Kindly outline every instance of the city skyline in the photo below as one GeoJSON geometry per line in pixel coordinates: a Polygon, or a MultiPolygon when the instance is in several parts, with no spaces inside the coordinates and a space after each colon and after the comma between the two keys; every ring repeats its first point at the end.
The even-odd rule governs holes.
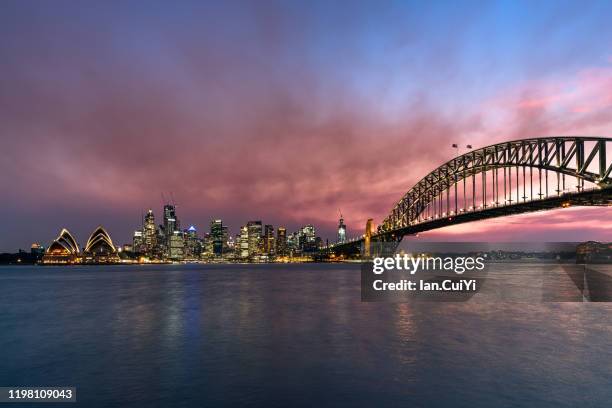
{"type": "MultiPolygon", "coordinates": [[[[150,208],[142,212],[139,225],[134,224],[135,232],[141,233],[143,237],[146,236],[146,231],[148,227],[157,238],[164,237],[169,240],[174,232],[188,233],[196,231],[199,237],[202,232],[206,235],[214,235],[215,230],[221,228],[226,239],[232,239],[240,234],[243,228],[253,221],[243,222],[242,225],[234,230],[227,225],[222,223],[222,219],[214,218],[210,219],[208,224],[209,230],[203,225],[199,225],[187,222],[185,228],[182,227],[176,211],[176,206],[171,204],[164,204],[162,210],[158,214],[162,217],[156,218],[154,209],[150,208]],[[166,215],[171,211],[170,216],[166,215]],[[170,224],[167,219],[171,220],[170,224]]],[[[347,235],[347,227],[344,223],[342,216],[337,221],[336,236],[332,237],[320,237],[323,243],[327,241],[330,243],[342,243],[352,239],[357,239],[364,234],[356,232],[354,235],[347,235]]],[[[311,223],[292,228],[283,224],[279,225],[265,224],[260,225],[265,233],[264,227],[281,228],[285,234],[287,230],[294,230],[294,233],[307,226],[314,226],[311,223]]],[[[127,237],[121,238],[115,243],[115,247],[119,248],[133,242],[134,234],[127,237]]],[[[58,237],[56,233],[54,238],[47,241],[34,239],[31,245],[46,247],[58,237]]],[[[102,223],[97,223],[95,229],[104,227],[102,223]]],[[[64,226],[60,230],[60,236],[62,230],[66,230],[70,231],[71,229],[64,226]]],[[[15,249],[23,250],[28,248],[23,247],[15,249]]],[[[262,231],[262,239],[266,236],[262,231]]],[[[82,250],[87,246],[80,246],[82,250]]],[[[259,220],[257,222],[261,223],[263,221],[259,220]]]]}
{"type": "MultiPolygon", "coordinates": [[[[133,4],[105,3],[90,7],[79,3],[39,4],[35,10],[22,2],[4,2],[0,22],[4,33],[0,45],[3,67],[0,98],[0,186],[5,193],[0,252],[27,249],[33,241],[48,245],[65,225],[82,238],[102,223],[121,244],[130,237],[143,208],[161,209],[160,191],[173,191],[183,218],[204,229],[213,219],[223,219],[234,233],[248,220],[258,220],[293,231],[305,224],[316,224],[322,237],[335,237],[340,207],[351,236],[360,235],[369,217],[380,223],[399,197],[423,175],[458,154],[452,145],[480,147],[507,140],[536,136],[576,134],[609,136],[612,128],[612,46],[609,40],[612,30],[606,19],[612,9],[607,3],[576,4],[545,1],[528,11],[521,2],[438,7],[434,4],[417,8],[408,3],[310,4],[205,4],[185,2],[179,5],[153,3],[145,9],[133,4]]],[[[606,207],[550,211],[545,220],[533,214],[454,227],[424,234],[423,239],[582,241],[608,239],[612,222],[606,207]]]]}
{"type": "MultiPolygon", "coordinates": [[[[26,251],[20,249],[15,262],[27,262],[34,261],[44,264],[62,265],[69,264],[167,263],[174,262],[298,262],[321,260],[325,251],[320,251],[331,242],[324,242],[316,233],[316,228],[310,223],[287,235],[287,227],[263,224],[261,220],[249,221],[240,227],[240,232],[234,236],[220,218],[210,221],[209,230],[199,230],[193,225],[183,228],[174,204],[166,203],[163,207],[161,220],[155,218],[155,213],[151,208],[143,214],[141,225],[134,231],[131,242],[122,244],[114,243],[110,233],[101,225],[95,228],[87,240],[85,246],[81,246],[76,236],[71,233],[69,228],[62,228],[57,237],[45,248],[44,244],[36,243],[32,244],[29,258],[23,259],[18,257],[26,251]]],[[[342,244],[346,242],[346,228],[341,215],[338,224],[338,234],[332,244],[342,244]]]]}

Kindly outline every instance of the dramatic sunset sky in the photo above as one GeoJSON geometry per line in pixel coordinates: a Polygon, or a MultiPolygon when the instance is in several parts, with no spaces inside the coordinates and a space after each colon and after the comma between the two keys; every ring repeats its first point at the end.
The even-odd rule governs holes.
{"type": "MultiPolygon", "coordinates": [[[[212,218],[222,218],[236,234],[240,225],[253,218],[292,229],[306,223],[315,223],[323,237],[334,237],[339,207],[345,216],[350,236],[360,234],[369,216],[380,222],[397,200],[420,178],[455,154],[450,144],[482,146],[505,140],[546,135],[612,135],[612,2],[473,2],[255,1],[250,2],[56,1],[3,1],[0,6],[0,185],[2,193],[0,251],[13,251],[39,241],[47,245],[64,226],[74,232],[82,245],[96,225],[104,224],[118,244],[129,242],[144,210],[152,207],[160,221],[163,192],[173,192],[183,226],[194,224],[203,232],[212,218]]],[[[433,232],[429,236],[481,240],[611,240],[612,208],[571,209],[489,221],[433,232]]]]}

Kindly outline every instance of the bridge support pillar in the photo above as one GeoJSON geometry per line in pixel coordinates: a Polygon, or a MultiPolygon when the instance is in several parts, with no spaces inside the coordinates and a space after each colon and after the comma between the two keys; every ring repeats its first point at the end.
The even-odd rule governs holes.
{"type": "Polygon", "coordinates": [[[373,219],[371,218],[367,220],[366,225],[364,237],[364,249],[363,256],[367,258],[371,257],[371,247],[372,227],[373,219]]]}

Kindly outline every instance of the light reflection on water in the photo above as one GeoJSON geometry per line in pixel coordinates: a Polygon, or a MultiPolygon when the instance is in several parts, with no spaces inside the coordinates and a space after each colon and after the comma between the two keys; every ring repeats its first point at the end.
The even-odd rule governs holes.
{"type": "MultiPolygon", "coordinates": [[[[475,300],[465,303],[360,303],[360,267],[353,265],[240,265],[56,268],[0,267],[0,385],[77,385],[79,405],[93,407],[114,405],[127,406],[392,406],[413,404],[417,406],[605,406],[612,397],[612,348],[612,328],[609,317],[612,306],[606,303],[544,303],[531,297],[535,287],[542,288],[542,267],[506,264],[492,269],[486,279],[503,277],[531,296],[529,302],[498,302],[475,300]]],[[[559,287],[571,292],[577,290],[560,277],[559,287]]]]}

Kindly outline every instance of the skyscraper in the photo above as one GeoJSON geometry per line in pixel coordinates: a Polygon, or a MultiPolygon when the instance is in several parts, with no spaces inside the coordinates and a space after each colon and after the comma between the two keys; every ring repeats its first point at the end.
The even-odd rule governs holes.
{"type": "Polygon", "coordinates": [[[157,228],[155,222],[155,218],[152,210],[149,209],[144,219],[143,232],[143,237],[145,253],[149,256],[153,256],[157,251],[157,228]]]}
{"type": "Polygon", "coordinates": [[[218,219],[219,220],[212,220],[210,224],[210,235],[212,242],[212,249],[214,256],[219,257],[223,255],[224,245],[225,247],[224,240],[224,234],[222,220],[218,219]]]}
{"type": "Polygon", "coordinates": [[[226,254],[229,253],[229,241],[230,239],[229,234],[229,230],[227,225],[222,225],[222,254],[226,254]]]}
{"type": "Polygon", "coordinates": [[[140,253],[144,251],[143,246],[144,248],[143,231],[141,230],[136,230],[135,232],[134,230],[133,241],[133,251],[136,253],[140,253]]]}
{"type": "Polygon", "coordinates": [[[262,225],[262,221],[250,221],[247,223],[248,235],[248,252],[250,257],[257,256],[261,254],[262,225]]]}
{"type": "Polygon", "coordinates": [[[186,259],[198,259],[202,251],[202,245],[201,241],[198,237],[196,227],[192,225],[183,232],[185,247],[184,255],[186,259]]]}
{"type": "Polygon", "coordinates": [[[291,232],[287,237],[287,255],[291,255],[292,256],[296,254],[299,250],[299,236],[298,232],[291,232]]]}
{"type": "Polygon", "coordinates": [[[235,241],[233,236],[230,235],[228,238],[227,242],[227,246],[229,251],[233,251],[235,249],[236,241],[235,241]]]}
{"type": "Polygon", "coordinates": [[[263,253],[269,255],[273,255],[275,251],[275,247],[274,228],[272,225],[267,224],[264,228],[263,241],[263,253]]]}
{"type": "Polygon", "coordinates": [[[346,225],[344,224],[344,220],[342,216],[342,214],[340,214],[340,216],[338,228],[338,236],[337,243],[345,243],[346,241],[346,225]]]}
{"type": "Polygon", "coordinates": [[[240,230],[239,244],[239,257],[245,259],[249,257],[249,249],[248,230],[248,226],[242,226],[240,230]]]}
{"type": "Polygon", "coordinates": [[[202,256],[206,258],[209,258],[214,256],[213,251],[213,245],[211,236],[209,232],[208,232],[204,234],[202,241],[202,245],[203,249],[202,256]]]}
{"type": "Polygon", "coordinates": [[[313,225],[306,225],[299,230],[298,235],[299,243],[299,247],[302,252],[312,252],[317,249],[316,234],[315,229],[313,225]]]}
{"type": "Polygon", "coordinates": [[[169,247],[168,243],[170,239],[174,232],[180,229],[180,226],[176,216],[176,210],[175,206],[170,204],[165,204],[163,210],[163,227],[166,246],[169,247]]]}
{"type": "Polygon", "coordinates": [[[276,252],[279,256],[283,256],[287,255],[287,241],[286,228],[284,227],[278,227],[277,233],[276,248],[276,252]]]}
{"type": "Polygon", "coordinates": [[[168,246],[168,257],[173,260],[179,261],[184,259],[184,250],[185,244],[183,234],[181,231],[176,231],[169,237],[168,246]]]}

